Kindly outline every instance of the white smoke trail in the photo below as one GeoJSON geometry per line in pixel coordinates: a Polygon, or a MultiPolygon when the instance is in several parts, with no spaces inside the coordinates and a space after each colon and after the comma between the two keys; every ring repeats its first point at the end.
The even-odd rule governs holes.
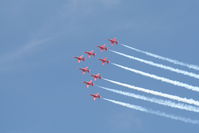
{"type": "Polygon", "coordinates": [[[130,97],[142,100],[149,102],[158,104],[170,107],[179,109],[189,111],[195,112],[199,112],[199,108],[194,106],[189,105],[180,103],[176,103],[172,101],[168,100],[164,100],[156,98],[148,97],[147,97],[143,95],[139,95],[132,93],[121,91],[113,89],[111,89],[106,87],[100,86],[98,86],[98,87],[111,92],[119,94],[130,97]]]}
{"type": "Polygon", "coordinates": [[[183,98],[178,96],[168,94],[160,92],[147,89],[139,87],[138,87],[131,85],[123,83],[108,79],[104,78],[103,78],[104,80],[114,84],[118,85],[132,89],[143,92],[154,95],[166,98],[173,100],[176,100],[177,101],[186,103],[194,105],[199,106],[199,101],[192,99],[183,98]]]}
{"type": "Polygon", "coordinates": [[[156,111],[150,109],[144,108],[144,107],[131,104],[118,101],[110,99],[104,98],[103,99],[112,103],[126,107],[132,109],[143,112],[159,116],[175,120],[181,121],[187,123],[195,124],[199,124],[199,121],[197,120],[191,120],[193,119],[178,116],[165,113],[164,112],[156,111]]]}
{"type": "Polygon", "coordinates": [[[160,68],[174,72],[178,73],[191,77],[198,79],[199,79],[199,75],[194,73],[182,70],[168,66],[161,64],[146,60],[132,56],[119,52],[112,50],[108,50],[119,55],[132,59],[146,64],[160,68]]]}
{"type": "Polygon", "coordinates": [[[155,54],[145,51],[134,48],[127,45],[121,44],[121,45],[125,47],[133,50],[137,52],[142,53],[149,56],[159,59],[165,61],[178,65],[186,67],[190,69],[198,70],[199,72],[199,66],[186,63],[176,60],[165,57],[155,54]]]}
{"type": "Polygon", "coordinates": [[[148,77],[158,80],[162,81],[163,82],[168,83],[173,85],[178,86],[194,91],[199,92],[199,87],[190,85],[185,83],[173,80],[163,77],[162,77],[152,74],[144,72],[131,68],[127,67],[114,63],[112,63],[113,65],[126,70],[142,75],[148,77]]]}

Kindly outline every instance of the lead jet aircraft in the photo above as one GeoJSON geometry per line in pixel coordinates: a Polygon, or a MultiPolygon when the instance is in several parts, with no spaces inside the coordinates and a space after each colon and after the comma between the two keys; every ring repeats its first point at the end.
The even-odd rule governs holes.
{"type": "Polygon", "coordinates": [[[90,96],[92,96],[94,101],[98,98],[99,98],[103,97],[98,93],[94,94],[90,94],[90,96]]]}
{"type": "Polygon", "coordinates": [[[93,84],[92,80],[88,81],[89,82],[85,81],[82,83],[85,83],[87,88],[90,86],[94,86],[94,82],[93,84]]]}
{"type": "Polygon", "coordinates": [[[73,57],[76,58],[78,61],[79,64],[81,61],[85,61],[85,57],[84,59],[83,55],[82,55],[78,57],[73,57]]]}
{"type": "Polygon", "coordinates": [[[101,79],[102,78],[100,74],[99,73],[95,75],[93,74],[90,75],[94,78],[95,82],[97,79],[101,79]]]}
{"type": "Polygon", "coordinates": [[[103,58],[105,59],[98,59],[102,62],[103,66],[106,62],[107,64],[111,62],[108,60],[107,61],[107,57],[103,58]]]}
{"type": "Polygon", "coordinates": [[[111,39],[108,40],[110,41],[112,46],[114,46],[114,44],[118,44],[118,40],[115,38],[111,39]]]}
{"type": "Polygon", "coordinates": [[[83,52],[87,54],[89,58],[92,56],[96,56],[96,53],[94,53],[94,50],[89,51],[83,52]]]}
{"type": "Polygon", "coordinates": [[[106,44],[104,44],[100,46],[96,46],[100,48],[100,51],[107,51],[108,49],[106,46],[106,44]]]}
{"type": "Polygon", "coordinates": [[[90,71],[88,67],[84,67],[86,68],[80,68],[80,70],[81,70],[83,74],[91,72],[90,71]]]}

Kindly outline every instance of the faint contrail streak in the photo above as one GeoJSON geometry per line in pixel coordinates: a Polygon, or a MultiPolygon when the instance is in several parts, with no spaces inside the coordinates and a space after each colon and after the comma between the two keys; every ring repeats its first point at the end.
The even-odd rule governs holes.
{"type": "Polygon", "coordinates": [[[152,74],[141,71],[131,68],[127,67],[114,63],[112,63],[113,65],[126,70],[142,75],[148,77],[158,80],[162,81],[163,82],[168,83],[173,85],[182,87],[187,89],[190,90],[194,91],[199,92],[199,87],[190,85],[185,83],[173,80],[163,77],[162,77],[152,74]]]}
{"type": "Polygon", "coordinates": [[[189,105],[181,103],[176,103],[172,101],[168,100],[166,100],[155,98],[149,97],[142,95],[140,95],[132,93],[121,91],[113,89],[107,88],[108,87],[99,86],[98,87],[111,92],[119,94],[130,97],[142,100],[149,102],[158,104],[170,107],[179,109],[189,111],[195,112],[199,112],[199,108],[194,106],[189,105]]]}
{"type": "Polygon", "coordinates": [[[135,90],[143,92],[154,95],[159,96],[173,100],[176,100],[177,101],[186,103],[191,104],[198,106],[199,106],[199,101],[192,99],[183,98],[175,95],[172,95],[160,92],[147,89],[139,87],[138,87],[131,85],[123,83],[108,79],[104,78],[103,78],[104,80],[114,84],[129,88],[135,90]]]}
{"type": "Polygon", "coordinates": [[[118,101],[110,99],[104,98],[103,99],[105,100],[115,104],[120,105],[124,107],[125,107],[139,111],[155,115],[171,119],[181,121],[187,123],[195,124],[199,124],[199,121],[197,120],[191,120],[193,119],[178,116],[165,113],[166,112],[155,111],[150,109],[144,108],[144,107],[131,104],[118,101]]]}
{"type": "Polygon", "coordinates": [[[160,68],[174,72],[178,73],[191,77],[198,79],[199,79],[199,75],[194,73],[182,70],[168,66],[161,64],[146,60],[139,58],[129,55],[119,52],[112,50],[108,50],[119,55],[132,59],[146,64],[160,68]]]}
{"type": "Polygon", "coordinates": [[[176,60],[165,57],[155,54],[145,51],[134,48],[127,45],[121,44],[121,45],[125,47],[133,50],[137,52],[142,53],[149,56],[159,59],[165,61],[178,65],[186,67],[191,69],[198,70],[199,70],[199,66],[191,64],[186,63],[176,60]]]}

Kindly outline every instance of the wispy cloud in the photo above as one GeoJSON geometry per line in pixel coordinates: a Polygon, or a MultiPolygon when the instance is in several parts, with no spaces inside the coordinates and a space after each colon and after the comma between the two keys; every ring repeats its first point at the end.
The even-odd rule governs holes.
{"type": "Polygon", "coordinates": [[[133,112],[129,110],[130,111],[124,110],[120,110],[122,111],[115,111],[111,112],[111,114],[106,117],[106,121],[111,130],[110,132],[126,132],[130,130],[132,132],[136,132],[140,131],[143,127],[143,123],[142,119],[138,116],[136,112],[133,112]]]}
{"type": "MultiPolygon", "coordinates": [[[[78,5],[83,5],[81,4],[85,5],[89,5],[87,4],[91,5],[95,6],[93,5],[98,5],[99,7],[99,4],[103,4],[101,5],[108,7],[113,7],[118,5],[123,1],[119,0],[99,0],[95,1],[91,0],[81,0],[83,1],[79,0],[73,0],[70,2],[77,6],[78,5]]],[[[93,8],[89,6],[87,6],[90,8],[93,8]]]]}
{"type": "Polygon", "coordinates": [[[12,61],[20,58],[24,56],[25,56],[30,53],[36,49],[40,46],[45,44],[51,39],[47,38],[45,39],[37,40],[33,40],[24,45],[16,50],[11,52],[9,52],[0,57],[0,63],[4,63],[12,61]]]}

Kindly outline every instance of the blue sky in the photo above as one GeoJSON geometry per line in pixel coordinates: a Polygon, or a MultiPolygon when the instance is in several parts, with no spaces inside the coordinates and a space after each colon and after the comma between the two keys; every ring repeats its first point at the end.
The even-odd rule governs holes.
{"type": "MultiPolygon", "coordinates": [[[[120,0],[60,0],[56,1],[42,0],[20,0],[16,1],[12,0],[2,0],[0,3],[0,64],[0,132],[5,133],[44,133],[89,132],[102,133],[100,132],[119,133],[121,132],[130,133],[134,132],[139,133],[160,132],[164,133],[173,132],[179,132],[183,133],[192,132],[198,132],[199,126],[180,122],[140,112],[109,103],[103,100],[99,100],[94,102],[88,94],[93,93],[100,92],[104,97],[126,102],[165,112],[195,119],[199,118],[198,114],[170,108],[122,96],[105,91],[95,87],[87,89],[82,83],[82,81],[91,79],[88,75],[82,75],[78,69],[85,66],[90,66],[93,72],[101,72],[104,77],[146,88],[177,95],[183,97],[193,98],[199,100],[198,94],[175,86],[164,83],[129,72],[110,65],[103,66],[93,58],[84,63],[78,64],[73,58],[73,56],[78,56],[87,50],[95,50],[99,57],[109,57],[111,61],[115,62],[141,70],[194,85],[199,86],[198,80],[149,66],[108,52],[104,53],[100,53],[95,45],[106,43],[108,38],[117,37],[123,43],[144,50],[186,62],[199,65],[198,55],[199,43],[198,35],[199,31],[198,22],[199,2],[195,0],[169,0],[165,1],[153,0],[128,0],[124,1],[120,0]]],[[[117,46],[112,49],[142,58],[151,60],[175,67],[175,65],[153,59],[142,54],[137,53],[121,46],[117,46]]],[[[125,89],[101,80],[95,84],[116,89],[125,89]]],[[[143,94],[139,92],[134,91],[134,93],[143,94]]],[[[178,66],[178,68],[187,69],[182,67],[178,66]]],[[[197,71],[191,71],[197,73],[197,71]]]]}

